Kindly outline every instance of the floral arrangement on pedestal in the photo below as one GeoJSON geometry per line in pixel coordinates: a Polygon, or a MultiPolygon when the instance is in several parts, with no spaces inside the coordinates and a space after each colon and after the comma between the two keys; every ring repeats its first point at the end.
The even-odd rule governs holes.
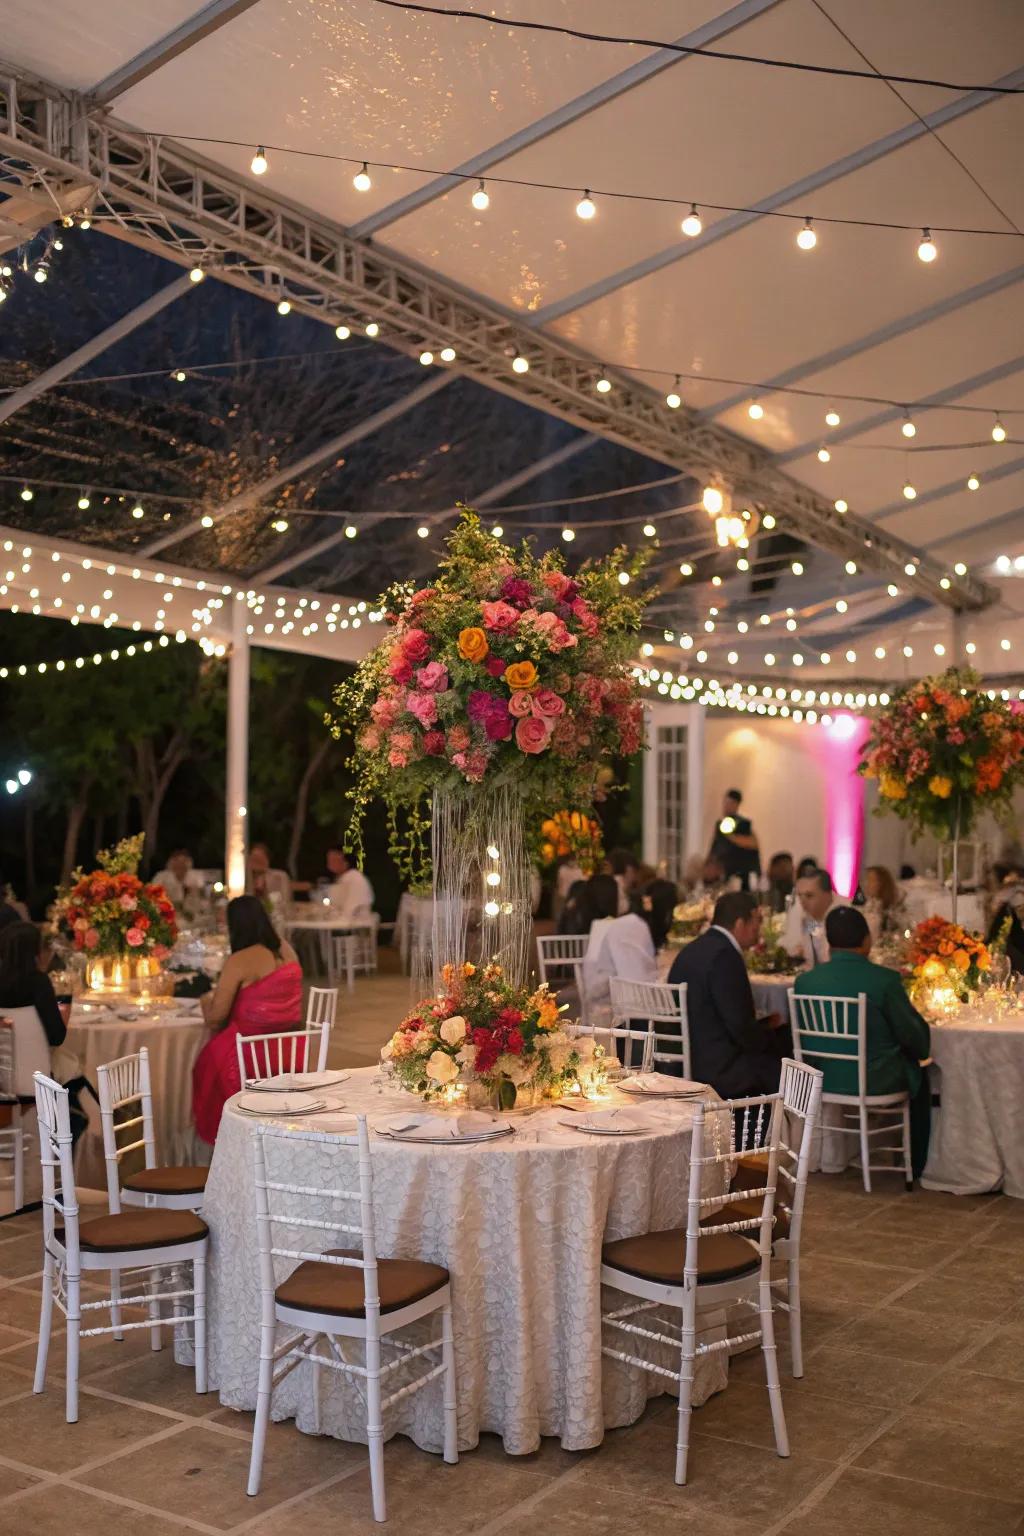
{"type": "Polygon", "coordinates": [[[902,688],[876,716],[862,753],[860,773],[879,782],[880,810],[891,811],[911,823],[916,835],[926,830],[953,841],[968,834],[976,817],[984,811],[1008,812],[1014,788],[1024,780],[1024,714],[990,690],[983,690],[980,677],[973,670],[953,668],[902,688]]]}
{"type": "Polygon", "coordinates": [[[581,869],[584,876],[589,877],[601,866],[604,855],[600,822],[581,811],[562,810],[544,819],[540,827],[541,840],[538,852],[542,867],[550,867],[559,859],[568,858],[581,869]]]}
{"type": "Polygon", "coordinates": [[[51,916],[56,933],[86,958],[88,985],[116,991],[126,990],[131,980],[158,974],[177,937],[176,911],[162,886],[142,881],[137,874],[145,840],[141,833],[97,854],[99,868],[86,875],[79,866],[72,873],[69,884],[59,890],[51,916]]]}
{"type": "Polygon", "coordinates": [[[451,1098],[462,1087],[472,1101],[475,1089],[496,1106],[507,1109],[520,1102],[560,1096],[583,1078],[592,1084],[603,1054],[590,1035],[574,1038],[559,1026],[559,1007],[545,984],[532,991],[511,985],[497,963],[477,967],[469,962],[442,968],[442,991],[417,1003],[382,1050],[381,1058],[404,1088],[427,1100],[451,1098]]]}
{"type": "Polygon", "coordinates": [[[782,944],[781,940],[785,919],[783,915],[767,913],[763,920],[760,937],[757,943],[743,954],[748,972],[759,975],[793,974],[795,967],[794,962],[782,944]]]}
{"type": "Polygon", "coordinates": [[[980,935],[972,933],[955,923],[934,915],[919,924],[912,930],[907,953],[910,995],[915,1004],[933,1012],[948,1010],[967,1000],[978,988],[991,963],[990,951],[980,935]]]}

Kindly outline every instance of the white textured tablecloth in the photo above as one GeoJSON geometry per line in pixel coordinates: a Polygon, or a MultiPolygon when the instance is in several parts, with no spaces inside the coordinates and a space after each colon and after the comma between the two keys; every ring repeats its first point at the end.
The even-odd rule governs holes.
{"type": "MultiPolygon", "coordinates": [[[[485,1430],[499,1434],[511,1455],[534,1451],[541,1436],[557,1436],[568,1450],[599,1445],[606,1428],[632,1423],[650,1396],[664,1390],[658,1380],[601,1357],[599,1266],[602,1240],[684,1224],[692,1112],[685,1104],[645,1105],[653,1132],[621,1139],[591,1136],[561,1125],[571,1114],[554,1108],[514,1116],[516,1135],[490,1144],[447,1145],[403,1144],[371,1135],[377,1246],[381,1256],[414,1257],[446,1266],[452,1282],[460,1448],[471,1449],[485,1430]]],[[[210,1381],[227,1407],[255,1407],[258,1359],[259,1297],[252,1138],[258,1121],[238,1111],[231,1100],[221,1123],[202,1213],[211,1231],[208,1308],[210,1381]]],[[[355,1148],[336,1144],[330,1149],[296,1138],[279,1162],[285,1182],[354,1189],[355,1148]]],[[[382,1084],[375,1067],[357,1070],[330,1095],[377,1126],[415,1105],[408,1095],[382,1084]]],[[[428,1387],[390,1411],[385,1433],[406,1432],[424,1450],[442,1447],[441,1394],[428,1387]]],[[[322,1399],[323,1431],[350,1440],[365,1440],[363,1416],[350,1384],[327,1372],[322,1399]]],[[[310,1382],[299,1368],[275,1391],[273,1416],[312,1431],[310,1382]]],[[[697,1363],[695,1403],[726,1386],[727,1362],[720,1352],[697,1363]]],[[[354,1131],[354,1120],[343,1113],[281,1123],[297,1129],[354,1131]]],[[[317,1215],[313,1201],[303,1198],[296,1214],[317,1215]]],[[[322,1217],[351,1208],[323,1203],[322,1217]]]]}
{"type": "Polygon", "coordinates": [[[941,1094],[941,1108],[933,1116],[928,1162],[921,1183],[926,1187],[961,1194],[983,1193],[1000,1189],[1007,1195],[1024,1199],[1024,1136],[1021,1129],[1021,1109],[1024,1104],[1024,1010],[1001,1015],[980,1007],[963,1009],[953,1022],[932,1024],[933,1084],[941,1094]]]}
{"type": "Polygon", "coordinates": [[[788,991],[794,986],[796,974],[779,975],[771,973],[761,974],[751,973],[750,979],[757,1015],[763,1016],[776,1012],[783,1021],[789,1023],[788,991]]]}
{"type": "MultiPolygon", "coordinates": [[[[161,1165],[207,1162],[209,1152],[195,1135],[192,1117],[192,1065],[209,1034],[199,1012],[175,1013],[171,1007],[159,1013],[142,1014],[135,1020],[120,1020],[113,1011],[85,1010],[74,1003],[66,1042],[67,1048],[81,1059],[85,1076],[97,1088],[97,1066],[147,1046],[153,1095],[157,1162],[161,1165]]],[[[76,1148],[76,1179],[83,1187],[106,1190],[101,1123],[98,1107],[90,1094],[84,1093],[80,1098],[90,1121],[76,1148]]]]}

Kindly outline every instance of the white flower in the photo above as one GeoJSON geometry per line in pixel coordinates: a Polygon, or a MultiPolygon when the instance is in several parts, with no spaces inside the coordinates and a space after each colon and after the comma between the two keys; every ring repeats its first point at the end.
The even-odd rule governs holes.
{"type": "Polygon", "coordinates": [[[496,1075],[503,1075],[517,1087],[521,1086],[531,1080],[533,1073],[532,1066],[520,1057],[511,1053],[503,1053],[496,1061],[494,1070],[496,1075]]]}
{"type": "Polygon", "coordinates": [[[461,1068],[468,1070],[472,1070],[475,1066],[477,1050],[475,1046],[471,1043],[467,1043],[457,1052],[456,1059],[459,1063],[461,1068]]]}
{"type": "Polygon", "coordinates": [[[587,1035],[580,1035],[573,1042],[573,1046],[583,1062],[594,1059],[596,1046],[593,1036],[587,1035]]]}
{"type": "Polygon", "coordinates": [[[390,1060],[394,1052],[394,1045],[391,1039],[382,1047],[380,1055],[382,1061],[386,1061],[390,1060]]]}
{"type": "Polygon", "coordinates": [[[432,1053],[426,1064],[426,1075],[433,1081],[442,1085],[453,1081],[458,1075],[459,1069],[455,1061],[444,1052],[437,1050],[432,1053]]]}
{"type": "Polygon", "coordinates": [[[455,1015],[445,1020],[440,1026],[440,1038],[450,1045],[458,1045],[466,1036],[468,1028],[466,1019],[462,1016],[455,1015]]]}

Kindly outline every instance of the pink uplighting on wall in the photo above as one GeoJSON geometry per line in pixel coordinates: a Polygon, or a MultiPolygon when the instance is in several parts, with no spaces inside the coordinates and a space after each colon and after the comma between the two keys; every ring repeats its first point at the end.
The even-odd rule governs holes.
{"type": "Polygon", "coordinates": [[[826,784],[826,840],[825,861],[838,894],[849,900],[856,888],[862,855],[864,828],[864,783],[857,771],[861,748],[870,730],[869,721],[847,714],[839,714],[829,724],[810,734],[814,753],[824,768],[826,784]]]}

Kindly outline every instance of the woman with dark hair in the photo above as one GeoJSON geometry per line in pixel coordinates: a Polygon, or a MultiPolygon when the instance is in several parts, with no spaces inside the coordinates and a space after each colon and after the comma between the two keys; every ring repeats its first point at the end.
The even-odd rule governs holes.
{"type": "MultiPolygon", "coordinates": [[[[610,1023],[611,1011],[610,983],[613,978],[652,982],[658,980],[652,918],[654,913],[632,911],[617,917],[618,884],[613,876],[599,875],[590,880],[590,899],[597,915],[591,924],[588,946],[582,965],[584,998],[588,1022],[600,1028],[610,1023]]],[[[664,901],[659,897],[659,915],[664,901]]],[[[654,882],[664,886],[668,882],[654,882]]]]}
{"type": "Polygon", "coordinates": [[[865,895],[863,913],[867,921],[873,943],[902,927],[901,894],[891,871],[886,866],[870,866],[865,869],[863,887],[865,895]]]}
{"type": "Polygon", "coordinates": [[[198,1133],[207,1144],[214,1145],[225,1101],[242,1088],[237,1063],[236,1037],[275,1033],[302,1026],[302,972],[293,948],[278,936],[259,898],[247,894],[231,900],[226,908],[230,953],[215,988],[200,1000],[204,1018],[214,1033],[198,1055],[193,1070],[193,1115],[198,1133]]]}
{"type": "Polygon", "coordinates": [[[58,1005],[52,984],[42,968],[42,937],[39,929],[33,923],[16,921],[5,926],[0,934],[0,1010],[34,1007],[48,1045],[52,1048],[62,1045],[66,1035],[66,1023],[58,1005]]]}

